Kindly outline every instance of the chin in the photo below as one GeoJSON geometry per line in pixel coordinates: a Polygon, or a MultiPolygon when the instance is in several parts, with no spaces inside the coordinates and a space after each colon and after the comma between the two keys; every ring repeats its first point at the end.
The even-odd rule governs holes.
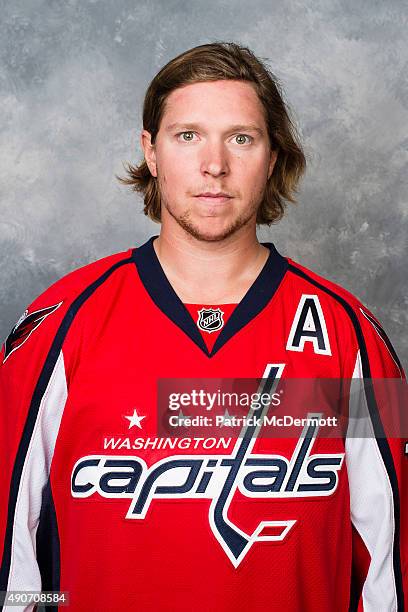
{"type": "Polygon", "coordinates": [[[226,238],[232,234],[223,232],[224,233],[208,233],[197,231],[188,233],[198,240],[205,242],[218,242],[226,239],[226,238]]]}
{"type": "Polygon", "coordinates": [[[198,240],[208,242],[216,242],[224,240],[234,234],[246,224],[239,219],[223,227],[216,228],[207,226],[208,224],[193,223],[189,221],[183,220],[179,221],[182,228],[193,237],[198,240]]]}

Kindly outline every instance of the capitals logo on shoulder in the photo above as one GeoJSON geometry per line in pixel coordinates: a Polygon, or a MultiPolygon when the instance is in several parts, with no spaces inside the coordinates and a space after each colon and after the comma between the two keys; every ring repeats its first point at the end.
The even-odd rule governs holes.
{"type": "Polygon", "coordinates": [[[62,301],[57,304],[31,312],[27,308],[25,311],[16,323],[7,337],[4,342],[4,353],[3,364],[11,354],[22,346],[45,319],[59,308],[63,302],[62,301]]]}
{"type": "Polygon", "coordinates": [[[223,317],[224,313],[220,308],[203,308],[198,311],[199,317],[197,321],[197,325],[201,331],[205,331],[209,333],[217,331],[223,327],[224,323],[223,317]]]}

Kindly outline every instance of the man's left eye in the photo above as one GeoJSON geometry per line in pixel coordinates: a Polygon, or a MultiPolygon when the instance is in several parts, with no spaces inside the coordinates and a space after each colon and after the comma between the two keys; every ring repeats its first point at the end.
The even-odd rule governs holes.
{"type": "Polygon", "coordinates": [[[252,140],[253,139],[249,136],[244,134],[239,134],[234,137],[237,143],[240,144],[247,144],[251,142],[252,140]]]}

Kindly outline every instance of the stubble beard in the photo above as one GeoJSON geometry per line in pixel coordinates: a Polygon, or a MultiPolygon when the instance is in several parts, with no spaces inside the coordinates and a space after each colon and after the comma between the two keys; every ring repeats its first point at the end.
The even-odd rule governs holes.
{"type": "Polygon", "coordinates": [[[180,215],[175,214],[174,212],[162,196],[161,203],[182,229],[197,240],[205,242],[219,242],[228,238],[247,225],[256,214],[259,206],[258,201],[254,201],[251,206],[246,212],[242,213],[237,217],[224,229],[217,234],[205,232],[195,223],[191,219],[191,212],[189,209],[180,215]]]}

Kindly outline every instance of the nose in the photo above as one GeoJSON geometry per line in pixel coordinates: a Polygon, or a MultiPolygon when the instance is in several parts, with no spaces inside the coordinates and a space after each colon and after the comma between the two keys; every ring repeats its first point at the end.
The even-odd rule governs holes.
{"type": "Polygon", "coordinates": [[[223,176],[229,172],[228,153],[223,142],[216,142],[212,141],[207,143],[205,147],[202,151],[201,168],[201,172],[205,175],[210,175],[214,177],[223,176]]]}

